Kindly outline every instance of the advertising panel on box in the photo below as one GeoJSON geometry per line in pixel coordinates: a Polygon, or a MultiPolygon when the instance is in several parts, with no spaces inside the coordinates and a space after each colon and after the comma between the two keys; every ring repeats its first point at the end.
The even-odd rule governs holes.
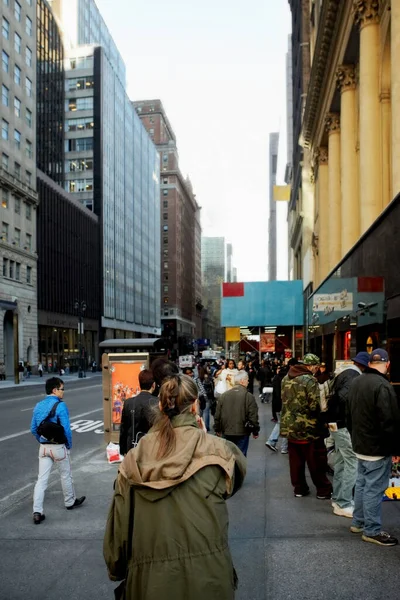
{"type": "Polygon", "coordinates": [[[120,427],[123,405],[126,399],[134,397],[140,393],[139,380],[139,372],[146,367],[147,360],[127,362],[113,362],[110,368],[111,375],[112,395],[112,431],[119,431],[120,427]]]}

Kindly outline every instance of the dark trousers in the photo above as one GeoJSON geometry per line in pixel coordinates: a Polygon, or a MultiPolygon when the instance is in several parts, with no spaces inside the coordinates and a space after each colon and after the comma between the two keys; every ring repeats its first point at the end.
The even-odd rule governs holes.
{"type": "Polygon", "coordinates": [[[224,435],[224,438],[234,443],[241,450],[245,457],[247,454],[249,443],[249,435],[239,436],[232,436],[224,435]]]}
{"type": "Polygon", "coordinates": [[[304,444],[294,443],[290,439],[288,445],[289,459],[291,482],[294,488],[294,494],[306,494],[309,490],[305,475],[305,466],[307,463],[311,478],[317,490],[317,496],[324,496],[329,495],[332,491],[332,486],[326,475],[327,465],[327,453],[323,438],[318,439],[318,440],[304,444]]]}

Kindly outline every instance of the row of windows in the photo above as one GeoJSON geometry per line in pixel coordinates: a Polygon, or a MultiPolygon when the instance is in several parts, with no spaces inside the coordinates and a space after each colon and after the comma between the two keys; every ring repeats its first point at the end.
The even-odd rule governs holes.
{"type": "Polygon", "coordinates": [[[92,130],[94,127],[93,117],[87,117],[89,118],[66,119],[65,124],[65,132],[74,131],[92,130]]]}
{"type": "MultiPolygon", "coordinates": [[[[6,85],[2,84],[1,94],[3,107],[9,107],[10,103],[10,93],[9,89],[6,85]]],[[[22,105],[21,100],[14,95],[14,104],[13,102],[14,113],[17,118],[21,118],[21,109],[22,105]]],[[[28,126],[32,129],[32,111],[27,108],[25,110],[25,121],[28,126]]]]}
{"type": "Polygon", "coordinates": [[[71,193],[88,192],[93,191],[93,179],[81,179],[77,180],[70,180],[65,182],[65,190],[71,193]]]}
{"type": "MultiPolygon", "coordinates": [[[[9,191],[3,188],[2,193],[1,204],[2,208],[7,209],[10,207],[10,198],[9,191]]],[[[21,199],[14,196],[14,212],[17,214],[21,214],[21,199]]],[[[32,207],[29,203],[25,203],[25,216],[27,220],[32,220],[32,207]]],[[[2,235],[7,237],[5,241],[9,241],[8,234],[8,225],[5,221],[3,223],[2,235]]]]}
{"type": "Polygon", "coordinates": [[[88,151],[93,150],[93,137],[89,138],[85,138],[65,140],[65,152],[73,152],[88,151]]]}
{"type": "MultiPolygon", "coordinates": [[[[9,140],[9,123],[4,119],[2,119],[2,139],[6,141],[9,140]]],[[[14,142],[17,149],[21,151],[21,144],[22,136],[20,132],[16,129],[14,129],[14,142]]],[[[33,143],[26,139],[25,153],[27,158],[33,158],[33,143]]]]}
{"type": "MultiPolygon", "coordinates": [[[[9,7],[10,5],[10,0],[3,0],[3,3],[4,5],[9,7]]],[[[26,0],[27,4],[30,6],[34,5],[33,4],[33,0],[26,0]]],[[[15,4],[19,4],[18,0],[15,0],[15,4]]]]}
{"type": "MultiPolygon", "coordinates": [[[[22,247],[21,229],[17,228],[14,228],[14,236],[12,239],[10,236],[9,227],[8,223],[2,222],[2,241],[13,244],[17,247],[22,247]]],[[[25,240],[23,246],[24,250],[32,251],[32,235],[26,232],[25,236],[25,240]]]]}
{"type": "Polygon", "coordinates": [[[66,91],[81,91],[87,89],[92,89],[94,86],[94,81],[93,77],[81,77],[83,78],[78,78],[66,79],[66,91]]]}
{"type": "Polygon", "coordinates": [[[80,172],[84,171],[93,170],[93,158],[82,158],[80,159],[75,159],[66,161],[66,172],[80,172]]]}
{"type": "MultiPolygon", "coordinates": [[[[10,23],[4,16],[2,19],[2,34],[5,39],[10,40],[10,23]]],[[[32,21],[29,16],[26,15],[25,26],[25,32],[30,36],[32,36],[33,30],[33,25],[32,21]]],[[[19,10],[15,9],[15,17],[18,22],[21,22],[22,19],[21,14],[21,7],[18,2],[15,2],[15,6],[19,6],[19,10]]]]}
{"type": "MultiPolygon", "coordinates": [[[[8,172],[10,172],[9,156],[3,152],[2,155],[2,160],[1,164],[2,168],[8,172]]],[[[14,176],[22,182],[22,173],[21,166],[18,162],[14,162],[14,176]]],[[[32,173],[27,170],[26,169],[25,176],[26,183],[30,186],[32,185],[32,173]]],[[[3,194],[4,192],[6,190],[3,190],[3,194]]]]}
{"type": "Polygon", "coordinates": [[[67,61],[67,70],[72,69],[70,70],[77,69],[92,68],[93,66],[93,56],[88,56],[86,57],[82,57],[72,58],[67,61]]]}
{"type": "MultiPolygon", "coordinates": [[[[2,54],[2,68],[4,72],[9,73],[10,71],[10,58],[8,54],[3,49],[2,54]]],[[[17,85],[21,86],[22,78],[22,72],[20,67],[15,63],[13,77],[14,81],[17,85]]],[[[33,91],[33,84],[31,80],[26,75],[25,80],[25,90],[28,97],[32,97],[33,91]]]]}
{"type": "MultiPolygon", "coordinates": [[[[5,258],[3,258],[3,277],[13,279],[17,281],[21,281],[21,263],[5,258]]],[[[32,267],[26,265],[26,283],[32,284],[32,267]]]]}
{"type": "Polygon", "coordinates": [[[65,100],[65,111],[93,110],[93,95],[88,97],[76,98],[77,99],[71,98],[65,100]]]}

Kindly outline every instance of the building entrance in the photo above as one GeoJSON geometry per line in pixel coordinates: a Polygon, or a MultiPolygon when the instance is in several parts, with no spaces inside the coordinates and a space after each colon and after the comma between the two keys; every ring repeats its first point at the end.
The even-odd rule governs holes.
{"type": "Polygon", "coordinates": [[[3,329],[4,351],[4,361],[6,369],[6,376],[11,378],[14,374],[14,338],[13,311],[7,310],[4,316],[3,329]]]}

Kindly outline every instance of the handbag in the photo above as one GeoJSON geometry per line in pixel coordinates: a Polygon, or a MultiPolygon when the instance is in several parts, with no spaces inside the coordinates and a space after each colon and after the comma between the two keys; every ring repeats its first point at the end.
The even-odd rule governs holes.
{"type": "Polygon", "coordinates": [[[215,393],[221,395],[226,392],[226,382],[222,380],[219,380],[216,385],[215,388],[215,393]]]}
{"type": "Polygon", "coordinates": [[[59,404],[60,400],[57,400],[53,406],[50,412],[44,420],[42,420],[37,429],[37,433],[42,437],[46,438],[50,443],[64,444],[66,441],[65,432],[63,426],[59,423],[59,419],[57,416],[57,423],[53,423],[48,419],[54,418],[58,404],[59,404]]]}

